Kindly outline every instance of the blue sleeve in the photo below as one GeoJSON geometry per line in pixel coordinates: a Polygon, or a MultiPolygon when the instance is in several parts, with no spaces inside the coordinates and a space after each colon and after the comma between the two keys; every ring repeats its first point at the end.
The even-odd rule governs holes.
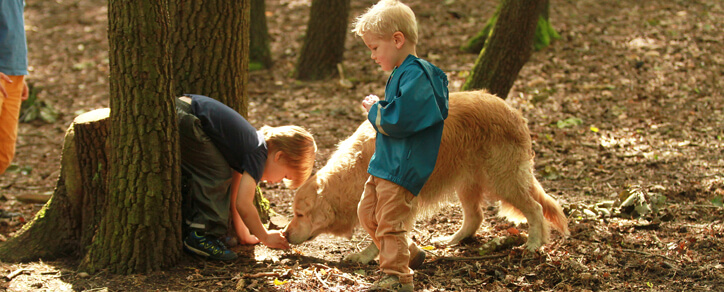
{"type": "Polygon", "coordinates": [[[384,135],[393,137],[402,138],[409,136],[444,121],[447,113],[446,109],[442,109],[430,80],[422,70],[411,70],[406,72],[401,76],[400,85],[397,96],[388,101],[389,97],[374,104],[370,109],[368,116],[369,120],[378,132],[384,135]]]}

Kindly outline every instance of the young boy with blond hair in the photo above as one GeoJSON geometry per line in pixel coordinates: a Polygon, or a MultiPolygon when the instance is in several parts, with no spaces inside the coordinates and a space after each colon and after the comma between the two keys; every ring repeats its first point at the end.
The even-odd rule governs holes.
{"type": "Polygon", "coordinates": [[[253,244],[260,242],[272,248],[289,249],[289,243],[279,230],[267,230],[262,223],[257,210],[253,203],[257,183],[263,180],[272,183],[289,180],[292,188],[299,187],[311,174],[317,149],[312,134],[299,126],[263,127],[258,131],[236,111],[216,100],[202,95],[187,95],[177,99],[176,105],[179,127],[182,169],[190,176],[189,193],[184,203],[184,246],[187,251],[210,259],[226,261],[237,259],[237,255],[228,249],[222,239],[227,234],[229,218],[233,218],[233,224],[241,243],[253,244]]]}
{"type": "Polygon", "coordinates": [[[368,114],[368,119],[377,131],[375,153],[371,159],[368,169],[370,176],[365,185],[363,194],[358,207],[358,215],[361,223],[379,249],[379,264],[384,276],[373,284],[372,289],[412,291],[414,287],[412,267],[421,265],[426,254],[409,241],[407,232],[414,222],[411,211],[415,199],[434,169],[440,145],[444,123],[448,113],[448,78],[442,70],[428,62],[417,57],[416,48],[418,38],[416,18],[410,7],[396,0],[380,0],[355,21],[353,32],[360,36],[371,52],[371,57],[385,71],[392,71],[386,85],[384,101],[373,95],[365,97],[362,103],[368,114]]]}

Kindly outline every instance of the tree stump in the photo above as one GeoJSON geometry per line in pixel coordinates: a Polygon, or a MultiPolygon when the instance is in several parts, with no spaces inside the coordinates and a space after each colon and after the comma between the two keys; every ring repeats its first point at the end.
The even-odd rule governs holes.
{"type": "Polygon", "coordinates": [[[96,210],[102,210],[105,194],[97,189],[105,189],[104,183],[101,178],[105,177],[106,162],[105,155],[109,109],[101,109],[79,115],[68,129],[65,134],[61,160],[61,172],[53,196],[36,215],[33,220],[26,224],[16,235],[0,246],[0,261],[28,261],[40,259],[51,259],[71,255],[82,254],[93,235],[98,221],[96,210]],[[99,178],[94,182],[94,176],[99,178]]]}
{"type": "Polygon", "coordinates": [[[90,245],[105,208],[107,193],[108,154],[110,150],[107,141],[109,134],[109,117],[110,109],[106,108],[86,113],[77,117],[73,124],[75,135],[74,140],[79,169],[78,173],[82,189],[80,217],[80,228],[81,232],[80,245],[80,254],[85,254],[86,247],[90,245]]]}

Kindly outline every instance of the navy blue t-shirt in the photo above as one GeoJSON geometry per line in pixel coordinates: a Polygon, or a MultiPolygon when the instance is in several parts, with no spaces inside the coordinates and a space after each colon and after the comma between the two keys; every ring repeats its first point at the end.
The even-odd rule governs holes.
{"type": "Polygon", "coordinates": [[[192,98],[191,111],[200,121],[204,131],[224,157],[231,167],[239,173],[248,172],[258,183],[261,179],[267,157],[268,150],[263,134],[255,129],[246,119],[233,109],[214,99],[202,95],[184,94],[192,98]]]}

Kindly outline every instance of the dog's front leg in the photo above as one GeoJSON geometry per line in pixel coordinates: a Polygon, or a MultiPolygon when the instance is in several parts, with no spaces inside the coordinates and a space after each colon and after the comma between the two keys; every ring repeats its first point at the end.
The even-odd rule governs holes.
{"type": "Polygon", "coordinates": [[[368,246],[368,247],[361,251],[357,253],[352,253],[344,257],[343,261],[348,262],[364,264],[367,264],[376,258],[379,254],[379,250],[375,244],[372,241],[368,246]]]}

